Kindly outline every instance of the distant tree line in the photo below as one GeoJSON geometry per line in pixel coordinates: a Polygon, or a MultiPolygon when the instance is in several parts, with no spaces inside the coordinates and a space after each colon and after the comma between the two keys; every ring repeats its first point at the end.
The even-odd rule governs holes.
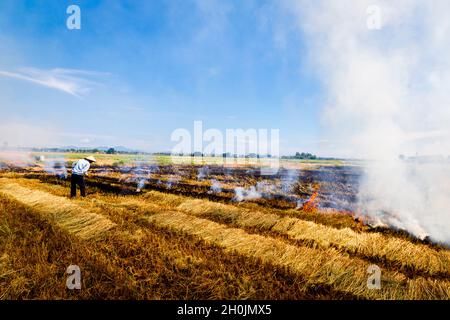
{"type": "Polygon", "coordinates": [[[297,153],[293,156],[284,156],[281,158],[286,159],[293,159],[310,160],[314,160],[319,158],[315,155],[310,153],[306,153],[302,152],[303,153],[295,152],[297,153]]]}
{"type": "Polygon", "coordinates": [[[185,153],[181,153],[173,154],[170,152],[159,152],[157,153],[152,153],[155,155],[159,155],[170,156],[174,155],[178,156],[195,157],[212,157],[233,158],[272,158],[272,155],[268,154],[262,155],[254,153],[246,154],[233,154],[229,153],[215,154],[208,154],[200,152],[185,153]]]}
{"type": "Polygon", "coordinates": [[[117,150],[114,148],[110,148],[103,150],[104,149],[92,148],[93,149],[85,148],[21,148],[24,150],[30,150],[33,152],[56,152],[79,153],[83,153],[106,154],[150,154],[145,152],[139,151],[125,151],[117,150]]]}
{"type": "MultiPolygon", "coordinates": [[[[169,156],[174,155],[170,152],[155,152],[157,153],[139,151],[123,150],[118,150],[112,147],[108,148],[71,148],[17,148],[25,151],[42,152],[59,152],[82,153],[105,154],[129,154],[152,155],[156,155],[169,156]]],[[[212,157],[235,158],[272,158],[273,156],[269,154],[265,154],[263,155],[254,153],[241,155],[239,154],[226,153],[218,154],[207,154],[200,152],[193,152],[191,153],[181,153],[176,155],[182,156],[201,157],[212,157]]],[[[334,160],[337,158],[330,158],[318,157],[314,154],[305,152],[296,152],[295,155],[283,156],[279,157],[282,159],[314,160],[334,160]]],[[[4,143],[3,148],[4,149],[8,148],[6,143],[4,143]]],[[[403,156],[400,156],[400,159],[407,158],[403,156]]]]}

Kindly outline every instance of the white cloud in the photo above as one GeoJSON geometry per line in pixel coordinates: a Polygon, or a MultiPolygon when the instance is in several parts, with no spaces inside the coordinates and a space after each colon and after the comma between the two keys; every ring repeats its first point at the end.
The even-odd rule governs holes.
{"type": "Polygon", "coordinates": [[[22,68],[15,72],[0,70],[0,76],[26,81],[42,86],[58,90],[80,98],[90,93],[94,87],[102,85],[100,83],[91,79],[92,77],[96,77],[108,75],[107,73],[103,73],[91,71],[71,69],[64,69],[58,68],[47,70],[32,68],[22,68]]]}

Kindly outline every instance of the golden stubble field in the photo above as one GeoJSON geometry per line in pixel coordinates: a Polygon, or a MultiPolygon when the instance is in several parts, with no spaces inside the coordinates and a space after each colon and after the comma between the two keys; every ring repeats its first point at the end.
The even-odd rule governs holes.
{"type": "Polygon", "coordinates": [[[96,175],[87,178],[94,183],[88,187],[88,198],[68,198],[68,180],[57,181],[45,173],[32,175],[26,172],[3,171],[0,176],[0,299],[448,299],[450,295],[450,250],[437,245],[420,241],[403,233],[386,230],[373,230],[354,220],[352,216],[338,212],[292,208],[244,201],[239,203],[216,198],[200,197],[195,194],[169,192],[148,188],[140,192],[116,192],[95,184],[96,175]],[[81,271],[82,290],[70,290],[66,288],[67,270],[68,265],[78,265],[81,271]],[[381,268],[381,289],[370,289],[367,285],[368,275],[367,268],[374,264],[381,268]]]}

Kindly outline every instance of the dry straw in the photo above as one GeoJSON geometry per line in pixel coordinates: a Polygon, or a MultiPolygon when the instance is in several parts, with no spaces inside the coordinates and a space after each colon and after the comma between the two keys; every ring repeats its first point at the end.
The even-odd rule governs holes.
{"type": "Polygon", "coordinates": [[[89,239],[97,237],[114,227],[115,224],[108,219],[100,215],[89,212],[72,203],[69,199],[52,195],[48,193],[36,190],[31,190],[14,183],[0,184],[0,192],[33,209],[40,213],[42,217],[55,224],[59,227],[83,239],[89,239]]]}
{"type": "Polygon", "coordinates": [[[256,258],[279,267],[286,267],[299,276],[308,280],[308,285],[328,285],[337,291],[344,292],[364,298],[375,299],[419,299],[424,298],[449,299],[450,285],[447,281],[439,281],[439,290],[435,291],[436,281],[420,278],[408,281],[402,274],[388,271],[383,271],[383,290],[372,290],[367,287],[367,270],[368,264],[364,261],[343,255],[333,248],[323,249],[316,249],[291,245],[277,239],[247,233],[241,229],[227,227],[221,224],[204,219],[194,217],[178,212],[167,212],[148,216],[148,221],[156,225],[199,237],[205,241],[222,247],[228,252],[235,252],[250,257],[256,258]]]}
{"type": "Polygon", "coordinates": [[[204,200],[188,200],[178,206],[178,209],[188,213],[208,218],[216,218],[231,222],[238,227],[251,227],[283,234],[294,240],[313,241],[323,248],[334,247],[352,254],[358,254],[362,256],[383,260],[402,268],[417,270],[430,275],[446,273],[450,275],[450,255],[448,251],[434,249],[425,245],[415,244],[403,239],[391,237],[378,233],[358,233],[348,228],[338,229],[295,218],[278,216],[278,215],[236,208],[236,207],[204,200]]]}

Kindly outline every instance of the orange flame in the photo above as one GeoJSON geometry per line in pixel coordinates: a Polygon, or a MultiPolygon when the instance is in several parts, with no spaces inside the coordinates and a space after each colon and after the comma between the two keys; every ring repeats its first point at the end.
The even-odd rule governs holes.
{"type": "Polygon", "coordinates": [[[361,230],[364,230],[368,222],[369,222],[368,217],[356,212],[353,215],[354,220],[356,224],[356,227],[361,230]]]}
{"type": "Polygon", "coordinates": [[[302,206],[302,210],[305,211],[312,212],[316,211],[316,207],[314,202],[317,196],[318,196],[318,192],[316,191],[315,191],[307,202],[302,206]]]}

